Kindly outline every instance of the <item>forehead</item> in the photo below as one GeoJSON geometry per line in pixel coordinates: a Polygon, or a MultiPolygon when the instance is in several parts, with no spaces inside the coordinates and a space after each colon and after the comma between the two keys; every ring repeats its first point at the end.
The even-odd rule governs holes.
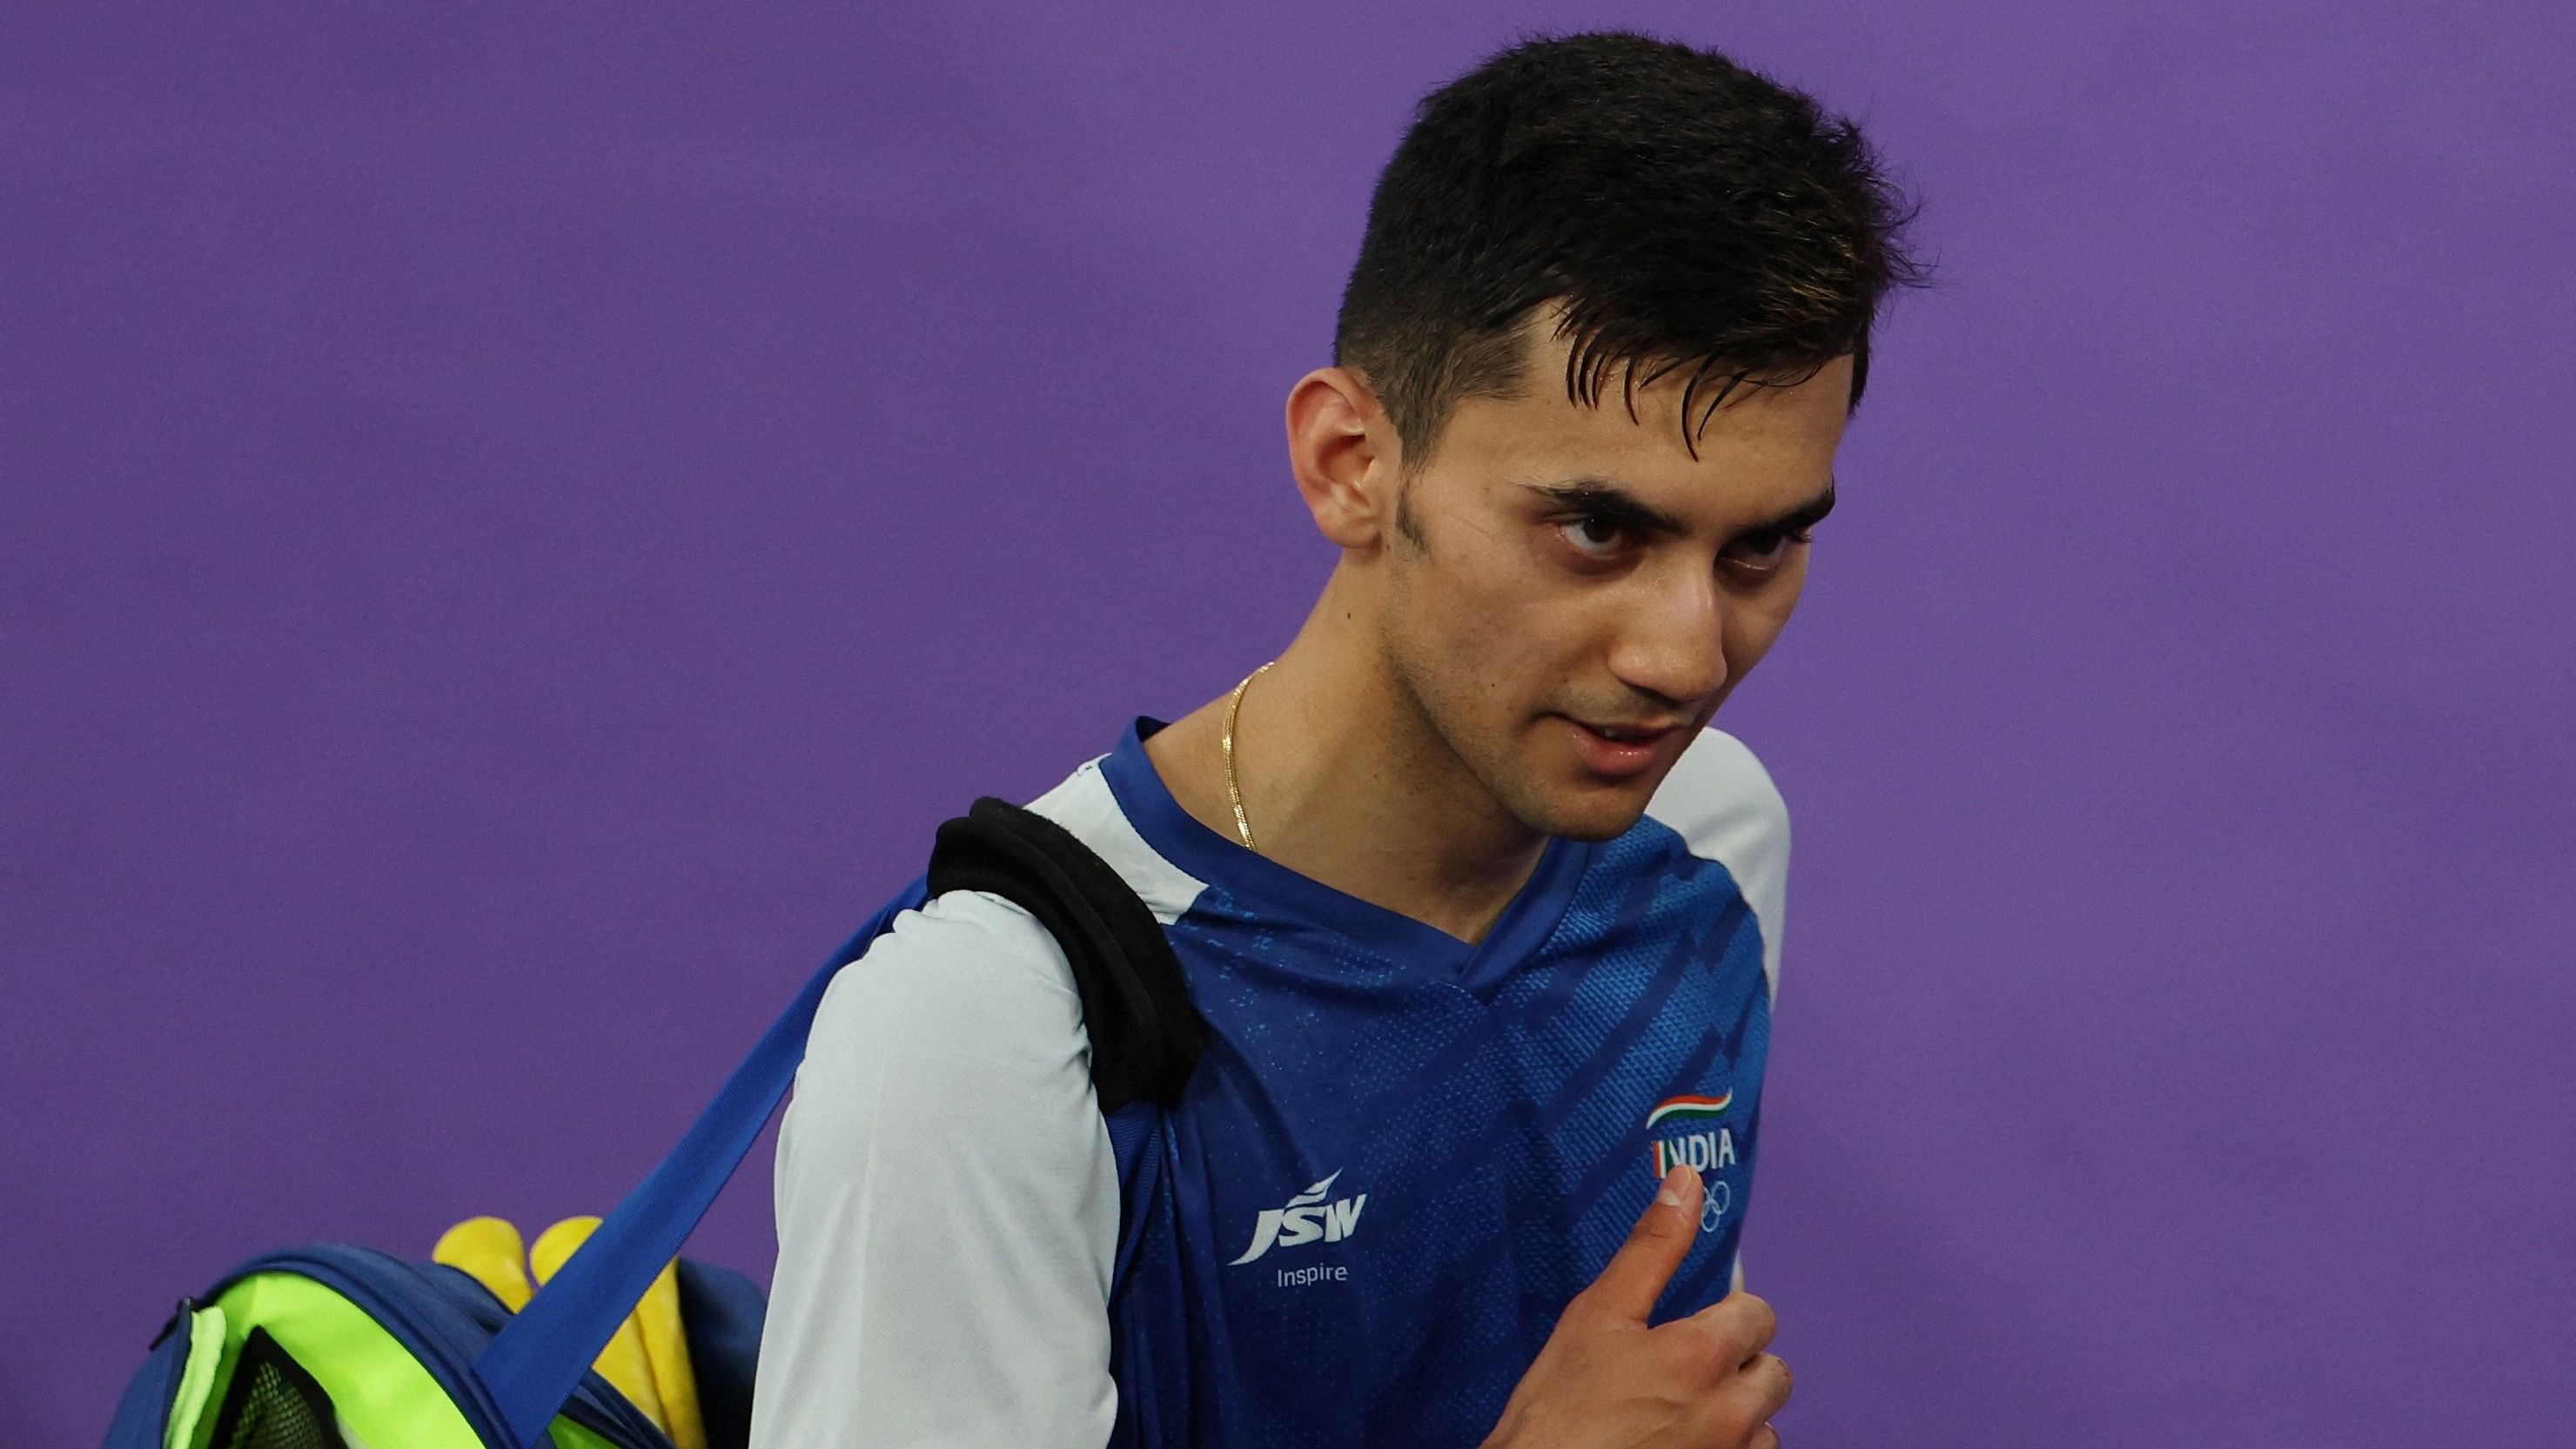
{"type": "Polygon", "coordinates": [[[1713,413],[1708,406],[1718,384],[1704,381],[1692,403],[1693,436],[1685,442],[1682,407],[1690,367],[1673,370],[1652,383],[1623,390],[1624,366],[1610,370],[1596,407],[1570,398],[1563,383],[1567,344],[1540,331],[1526,356],[1519,386],[1510,396],[1465,398],[1454,409],[1429,466],[1432,471],[1469,471],[1491,484],[1544,483],[1586,478],[1613,483],[1686,517],[1707,514],[1719,522],[1733,513],[1795,507],[1827,487],[1848,411],[1852,359],[1838,357],[1804,380],[1784,385],[1739,385],[1713,413]]]}

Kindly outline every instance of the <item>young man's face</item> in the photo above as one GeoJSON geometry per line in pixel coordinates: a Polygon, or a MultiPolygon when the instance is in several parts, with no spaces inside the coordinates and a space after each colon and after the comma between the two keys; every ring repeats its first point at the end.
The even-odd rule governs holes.
{"type": "Polygon", "coordinates": [[[1612,376],[1597,409],[1565,397],[1563,343],[1536,340],[1518,397],[1460,402],[1427,462],[1404,482],[1398,526],[1388,543],[1383,645],[1392,675],[1431,729],[1512,817],[1540,832],[1599,841],[1632,827],[1673,762],[1776,640],[1801,594],[1810,547],[1797,535],[1831,503],[1832,465],[1848,411],[1852,360],[1843,356],[1793,387],[1739,387],[1686,450],[1679,415],[1681,376],[1638,389],[1633,423],[1612,376]]]}

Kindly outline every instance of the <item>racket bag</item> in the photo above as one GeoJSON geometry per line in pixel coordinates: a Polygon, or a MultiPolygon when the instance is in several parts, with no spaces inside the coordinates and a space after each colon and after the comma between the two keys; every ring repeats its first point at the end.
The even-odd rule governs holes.
{"type": "MultiPolygon", "coordinates": [[[[950,889],[988,890],[1024,907],[1051,932],[1071,962],[1092,1047],[1092,1077],[1118,1160],[1124,1205],[1149,1201],[1161,1169],[1156,1110],[1177,1100],[1205,1038],[1162,926],[1114,869],[1056,824],[990,796],[940,828],[927,872],[895,895],[816,972],[667,1156],[515,1314],[476,1278],[454,1268],[344,1244],[315,1245],[259,1255],[178,1304],[129,1384],[109,1428],[105,1449],[685,1449],[591,1366],[658,1279],[672,1274],[704,1449],[741,1449],[747,1441],[764,1297],[750,1278],[675,1255],[789,1090],[823,989],[903,913],[950,889]]],[[[1124,1285],[1136,1233],[1123,1221],[1112,1294],[1124,1285]]]]}

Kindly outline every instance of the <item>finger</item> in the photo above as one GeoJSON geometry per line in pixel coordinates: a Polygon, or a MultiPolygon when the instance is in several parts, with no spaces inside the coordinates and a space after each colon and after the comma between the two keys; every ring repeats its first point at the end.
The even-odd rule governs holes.
{"type": "Polygon", "coordinates": [[[1628,1238],[1581,1297],[1591,1305],[1629,1321],[1645,1324],[1669,1279],[1683,1261],[1698,1234],[1698,1215],[1703,1187],[1697,1170],[1681,1165],[1665,1176],[1655,1198],[1633,1228],[1628,1238]]]}
{"type": "Polygon", "coordinates": [[[1687,1320],[1716,1340],[1725,1351],[1729,1365],[1746,1363],[1769,1346],[1777,1331],[1776,1315],[1764,1299],[1739,1290],[1697,1313],[1687,1320]]]}
{"type": "Polygon", "coordinates": [[[1772,1420],[1785,1404],[1787,1396],[1787,1369],[1775,1359],[1765,1356],[1724,1383],[1716,1393],[1701,1398],[1696,1437],[1687,1442],[1738,1449],[1777,1449],[1780,1439],[1772,1420]]]}
{"type": "Polygon", "coordinates": [[[1781,1412],[1790,1399],[1793,1388],[1792,1376],[1785,1362],[1776,1356],[1765,1353],[1745,1364],[1732,1382],[1720,1392],[1742,1412],[1744,1422],[1766,1422],[1781,1412]]]}

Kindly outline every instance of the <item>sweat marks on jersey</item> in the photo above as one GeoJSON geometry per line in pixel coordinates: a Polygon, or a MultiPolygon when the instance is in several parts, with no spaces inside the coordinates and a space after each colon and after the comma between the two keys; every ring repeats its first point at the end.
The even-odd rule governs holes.
{"type": "Polygon", "coordinates": [[[1731,1089],[1717,1096],[1681,1095],[1665,1099],[1648,1114],[1645,1125],[1650,1135],[1650,1161],[1654,1178],[1659,1182],[1676,1166],[1688,1165],[1703,1176],[1705,1188],[1700,1224],[1703,1232],[1716,1232],[1731,1204],[1732,1190],[1726,1182],[1712,1175],[1736,1164],[1737,1154],[1731,1128],[1722,1122],[1734,1095],[1731,1089]]]}
{"type": "Polygon", "coordinates": [[[1292,1197],[1282,1209],[1261,1210],[1249,1248],[1229,1266],[1238,1266],[1259,1259],[1275,1246],[1289,1248],[1316,1241],[1337,1242],[1354,1234],[1367,1198],[1365,1193],[1328,1202],[1330,1190],[1340,1174],[1339,1170],[1292,1197]]]}

